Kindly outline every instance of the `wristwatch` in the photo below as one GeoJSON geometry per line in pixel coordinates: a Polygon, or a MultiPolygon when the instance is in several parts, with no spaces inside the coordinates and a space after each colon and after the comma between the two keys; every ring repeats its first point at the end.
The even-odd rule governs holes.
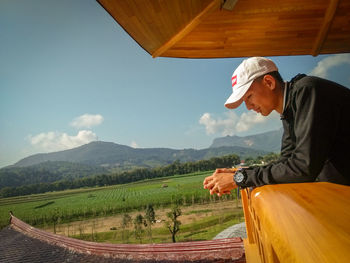
{"type": "Polygon", "coordinates": [[[244,169],[240,169],[234,174],[233,178],[235,182],[238,186],[243,186],[247,179],[247,174],[245,170],[244,169]]]}

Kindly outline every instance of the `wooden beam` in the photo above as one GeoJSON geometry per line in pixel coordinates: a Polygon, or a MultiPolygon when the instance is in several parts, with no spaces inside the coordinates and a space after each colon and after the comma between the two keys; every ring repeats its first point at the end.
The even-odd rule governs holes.
{"type": "Polygon", "coordinates": [[[213,0],[213,1],[209,3],[207,7],[205,8],[196,16],[182,29],[156,50],[152,53],[152,57],[155,58],[162,55],[165,52],[179,41],[185,36],[193,30],[202,20],[204,16],[214,11],[219,10],[222,1],[220,0],[213,0]]]}
{"type": "Polygon", "coordinates": [[[340,0],[330,0],[328,7],[321,26],[316,39],[313,46],[311,53],[313,56],[317,56],[320,52],[321,49],[327,36],[327,34],[334,18],[337,8],[339,1],[340,0]]]}
{"type": "Polygon", "coordinates": [[[232,11],[236,4],[238,0],[225,0],[222,6],[223,9],[230,11],[232,11]]]}

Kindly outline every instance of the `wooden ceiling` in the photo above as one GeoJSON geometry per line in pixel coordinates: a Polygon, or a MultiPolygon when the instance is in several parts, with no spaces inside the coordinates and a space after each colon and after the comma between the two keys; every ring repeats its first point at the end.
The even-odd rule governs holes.
{"type": "Polygon", "coordinates": [[[129,0],[97,0],[137,43],[151,55],[155,57],[210,58],[263,56],[294,55],[313,55],[335,53],[350,53],[350,0],[250,0],[129,0]],[[225,9],[228,4],[233,6],[232,10],[225,9]]]}

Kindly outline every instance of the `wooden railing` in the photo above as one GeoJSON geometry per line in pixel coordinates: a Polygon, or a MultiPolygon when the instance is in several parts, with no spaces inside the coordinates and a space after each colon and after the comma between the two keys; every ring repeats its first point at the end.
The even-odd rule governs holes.
{"type": "Polygon", "coordinates": [[[304,263],[313,262],[317,263],[326,262],[350,262],[350,187],[346,186],[328,183],[304,183],[298,184],[267,185],[253,189],[245,189],[241,191],[247,231],[247,237],[244,241],[247,263],[284,262],[300,262],[304,263]]]}

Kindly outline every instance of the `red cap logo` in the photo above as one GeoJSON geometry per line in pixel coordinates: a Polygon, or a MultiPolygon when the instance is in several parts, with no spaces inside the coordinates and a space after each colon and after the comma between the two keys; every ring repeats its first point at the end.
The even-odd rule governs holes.
{"type": "Polygon", "coordinates": [[[237,75],[234,75],[231,80],[232,80],[232,89],[237,83],[237,75]]]}

